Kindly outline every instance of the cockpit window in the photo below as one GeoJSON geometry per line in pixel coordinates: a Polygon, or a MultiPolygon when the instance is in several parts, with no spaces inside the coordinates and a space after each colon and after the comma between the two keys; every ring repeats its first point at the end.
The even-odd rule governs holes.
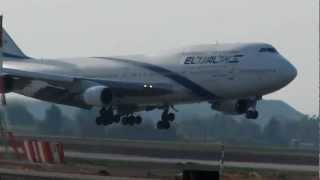
{"type": "Polygon", "coordinates": [[[274,48],[262,48],[258,51],[260,52],[264,52],[277,53],[277,50],[274,48]]]}

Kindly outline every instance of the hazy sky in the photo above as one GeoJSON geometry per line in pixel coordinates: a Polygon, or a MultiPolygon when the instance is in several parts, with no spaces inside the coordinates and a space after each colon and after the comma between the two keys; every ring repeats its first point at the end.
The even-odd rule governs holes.
{"type": "Polygon", "coordinates": [[[319,4],[318,0],[210,0],[206,1],[196,0],[191,1],[181,0],[59,0],[0,0],[0,11],[5,17],[5,26],[18,44],[29,56],[38,57],[49,57],[96,56],[126,54],[136,54],[145,53],[188,45],[221,42],[266,42],[272,44],[298,68],[298,76],[292,83],[283,89],[265,97],[269,99],[282,99],[303,113],[312,114],[317,114],[319,105],[319,67],[318,63],[319,51],[319,4]]]}

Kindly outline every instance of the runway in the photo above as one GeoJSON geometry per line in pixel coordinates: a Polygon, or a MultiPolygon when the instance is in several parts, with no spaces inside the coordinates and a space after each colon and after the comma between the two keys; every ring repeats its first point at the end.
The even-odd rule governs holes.
{"type": "MultiPolygon", "coordinates": [[[[68,158],[73,158],[93,160],[113,160],[122,161],[143,162],[166,163],[174,164],[181,163],[192,163],[213,166],[217,166],[221,163],[219,161],[211,160],[186,159],[174,158],[163,158],[151,157],[131,155],[120,154],[98,153],[79,152],[73,151],[65,151],[65,156],[68,158]]],[[[240,168],[264,169],[273,170],[291,171],[314,172],[318,172],[318,166],[308,165],[281,164],[273,163],[267,163],[247,162],[225,161],[224,163],[225,167],[240,168]]],[[[0,146],[0,152],[4,152],[4,148],[0,146]]]]}
{"type": "Polygon", "coordinates": [[[76,179],[81,180],[155,180],[157,179],[146,178],[124,177],[104,176],[93,175],[75,174],[56,172],[46,172],[34,171],[26,170],[14,169],[0,168],[0,179],[15,179],[19,180],[23,179],[28,180],[42,180],[46,179],[55,180],[65,180],[69,179],[72,180],[76,179]]]}
{"type": "MultiPolygon", "coordinates": [[[[161,158],[149,157],[129,155],[117,154],[94,153],[87,153],[71,151],[66,151],[65,154],[66,157],[83,159],[110,160],[128,161],[139,162],[145,162],[166,163],[170,163],[174,164],[181,163],[192,163],[205,165],[218,166],[220,162],[219,161],[205,160],[188,159],[168,158],[161,158]]],[[[318,166],[306,165],[281,164],[265,163],[240,162],[228,161],[224,162],[225,167],[240,168],[264,169],[273,170],[291,171],[312,172],[318,172],[318,166]]]]}
{"type": "MultiPolygon", "coordinates": [[[[64,153],[66,162],[66,164],[53,164],[49,165],[34,163],[29,163],[27,160],[19,161],[13,159],[6,162],[5,161],[1,162],[2,166],[0,168],[0,176],[10,179],[18,178],[22,178],[27,180],[32,179],[37,179],[41,180],[48,179],[54,179],[58,180],[67,179],[111,179],[115,180],[146,179],[158,179],[162,177],[172,177],[182,170],[187,169],[207,168],[216,170],[220,163],[217,159],[198,159],[191,157],[187,158],[165,157],[159,157],[150,155],[151,150],[144,149],[145,152],[149,151],[150,152],[144,155],[138,154],[126,154],[119,151],[114,151],[114,153],[106,152],[98,152],[90,151],[80,152],[82,149],[77,150],[65,149],[64,153]],[[113,176],[105,176],[105,174],[100,174],[101,170],[105,170],[113,176]],[[133,177],[144,177],[142,178],[131,178],[133,177]]],[[[269,176],[264,172],[275,172],[279,171],[279,173],[300,179],[306,175],[312,179],[318,171],[317,165],[290,164],[274,163],[233,161],[228,160],[224,162],[225,169],[232,171],[228,174],[238,174],[246,169],[250,172],[257,172],[264,177],[269,176]]],[[[4,147],[0,147],[0,152],[5,151],[4,147]]],[[[8,153],[13,153],[11,148],[8,153]]]]}
{"type": "MultiPolygon", "coordinates": [[[[107,151],[113,146],[104,147],[102,152],[94,152],[82,151],[93,141],[87,141],[87,145],[75,146],[79,144],[79,141],[71,145],[77,147],[73,149],[65,149],[65,156],[68,158],[73,158],[93,160],[117,160],[121,161],[142,162],[168,163],[172,164],[183,163],[192,163],[206,165],[215,166],[219,165],[218,157],[214,159],[210,158],[206,159],[201,159],[195,158],[191,156],[189,157],[177,158],[173,156],[169,157],[159,157],[152,155],[151,151],[152,153],[158,149],[149,149],[145,147],[139,150],[142,151],[149,152],[145,155],[139,154],[126,154],[127,152],[131,153],[130,149],[124,152],[120,151],[126,148],[125,146],[120,146],[112,152],[118,152],[116,153],[111,153],[107,151]],[[82,150],[74,150],[79,148],[82,150]]],[[[289,163],[291,164],[277,162],[277,159],[273,159],[274,163],[272,162],[263,162],[249,161],[251,162],[239,161],[225,160],[224,167],[239,168],[266,169],[271,170],[293,171],[310,172],[318,172],[318,169],[317,165],[308,164],[297,164],[289,163]]],[[[103,147],[105,143],[98,142],[100,143],[95,142],[93,147],[98,148],[103,147]]],[[[0,152],[4,152],[4,147],[0,147],[0,152]]],[[[68,144],[71,142],[65,142],[68,144]]],[[[116,143],[119,144],[119,142],[116,143]]]]}

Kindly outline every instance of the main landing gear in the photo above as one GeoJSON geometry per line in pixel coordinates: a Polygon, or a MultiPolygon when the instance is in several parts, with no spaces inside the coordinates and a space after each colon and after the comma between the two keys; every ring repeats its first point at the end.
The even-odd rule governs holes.
{"type": "Polygon", "coordinates": [[[99,112],[100,114],[101,115],[96,118],[96,124],[99,125],[103,125],[105,126],[110,125],[114,123],[118,123],[120,122],[124,125],[128,125],[132,126],[137,124],[137,125],[141,124],[143,119],[142,118],[141,116],[135,116],[132,114],[122,115],[118,114],[114,114],[114,112],[112,108],[111,107],[107,109],[106,108],[102,108],[99,112]]]}
{"type": "MultiPolygon", "coordinates": [[[[132,126],[141,124],[143,120],[141,116],[135,116],[133,113],[129,114],[119,114],[118,112],[116,115],[111,107],[107,109],[106,108],[102,108],[99,112],[100,114],[101,115],[96,118],[96,124],[105,126],[110,125],[114,123],[120,123],[124,125],[127,125],[132,126]]],[[[170,112],[169,111],[169,107],[166,107],[163,112],[161,116],[161,120],[157,122],[157,129],[169,129],[170,127],[170,122],[174,121],[175,119],[175,114],[170,112]]]]}
{"type": "Polygon", "coordinates": [[[101,115],[96,118],[96,124],[98,125],[102,125],[106,126],[116,122],[117,122],[121,121],[117,119],[119,119],[118,116],[115,116],[113,111],[112,108],[106,109],[107,108],[102,108],[99,112],[100,114],[101,115]]]}
{"type": "Polygon", "coordinates": [[[161,119],[161,120],[157,122],[157,128],[160,129],[169,129],[170,127],[170,122],[174,121],[175,119],[175,114],[173,113],[169,113],[169,108],[166,108],[162,114],[161,119]]]}

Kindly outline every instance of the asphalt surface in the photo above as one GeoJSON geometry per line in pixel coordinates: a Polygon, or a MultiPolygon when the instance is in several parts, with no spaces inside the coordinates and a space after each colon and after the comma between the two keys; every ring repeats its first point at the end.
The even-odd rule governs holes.
{"type": "MultiPolygon", "coordinates": [[[[206,165],[216,166],[220,164],[220,162],[216,160],[219,159],[221,154],[219,153],[213,158],[207,158],[214,155],[212,153],[210,156],[206,154],[206,158],[199,158],[195,156],[191,156],[181,157],[177,156],[161,157],[155,155],[160,149],[152,149],[144,147],[141,149],[139,149],[139,152],[150,152],[142,154],[140,153],[137,154],[131,153],[135,151],[131,146],[135,147],[134,145],[130,145],[129,150],[126,143],[124,144],[127,146],[120,146],[113,149],[109,142],[105,143],[92,141],[87,141],[75,139],[66,139],[71,142],[64,142],[65,146],[69,145],[75,148],[65,148],[65,156],[68,158],[73,158],[93,160],[116,160],[120,161],[143,162],[168,163],[174,164],[181,163],[192,163],[206,165]],[[88,148],[88,152],[82,150],[88,148]],[[87,147],[91,145],[92,149],[87,147]],[[109,152],[110,148],[112,152],[109,152]]],[[[238,168],[266,169],[269,170],[295,171],[308,172],[318,172],[318,167],[314,164],[302,164],[292,163],[288,160],[287,164],[280,161],[279,162],[273,157],[268,158],[272,160],[271,162],[259,161],[259,159],[253,158],[258,161],[252,161],[244,155],[244,159],[251,162],[239,161],[235,159],[226,159],[224,163],[225,167],[238,168]]],[[[44,139],[59,139],[59,138],[55,138],[41,137],[44,139]]],[[[3,147],[0,147],[0,152],[5,150],[3,147]]],[[[65,141],[65,138],[61,138],[65,141]]],[[[163,153],[167,155],[169,153],[163,153]]],[[[119,142],[116,143],[118,146],[119,142]]]]}
{"type": "MultiPolygon", "coordinates": [[[[65,151],[65,157],[92,160],[116,160],[120,161],[143,162],[166,163],[176,164],[179,163],[192,163],[204,165],[219,166],[220,162],[219,161],[211,160],[186,159],[172,158],[166,158],[150,157],[130,155],[120,154],[96,153],[81,152],[71,151],[65,151]]],[[[318,166],[314,165],[301,165],[287,164],[267,163],[245,162],[225,161],[224,164],[225,167],[240,168],[264,169],[273,170],[291,171],[312,172],[318,172],[318,166]]],[[[4,152],[4,148],[0,146],[0,152],[4,152]]]]}
{"type": "MultiPolygon", "coordinates": [[[[73,158],[97,160],[110,160],[129,161],[144,162],[167,163],[174,163],[172,164],[181,163],[192,163],[206,165],[218,166],[220,163],[219,161],[207,160],[186,159],[170,158],[160,158],[148,157],[128,155],[118,154],[93,153],[87,153],[70,151],[66,151],[64,156],[73,158]]],[[[261,163],[243,162],[239,162],[227,161],[223,163],[225,167],[240,168],[266,169],[271,170],[293,171],[310,172],[318,172],[318,166],[306,165],[281,164],[269,163],[261,163]]]]}
{"type": "MultiPolygon", "coordinates": [[[[23,139],[35,139],[54,142],[63,142],[65,151],[71,151],[89,153],[116,154],[123,154],[133,156],[164,158],[207,160],[215,161],[220,160],[221,154],[221,144],[194,143],[196,144],[183,142],[177,143],[164,143],[160,142],[132,140],[110,139],[82,138],[77,137],[73,138],[67,137],[54,137],[42,136],[40,137],[20,137],[23,139]]],[[[262,163],[302,165],[318,165],[318,151],[314,149],[284,148],[279,148],[275,149],[271,147],[248,147],[227,145],[225,148],[225,161],[262,163]]]]}
{"type": "Polygon", "coordinates": [[[154,179],[146,178],[142,178],[124,177],[104,176],[88,175],[78,174],[74,174],[55,172],[46,172],[34,171],[26,170],[12,169],[0,168],[0,179],[4,178],[4,177],[12,179],[33,179],[37,180],[38,178],[39,180],[46,179],[55,180],[64,179],[62,180],[68,179],[72,180],[76,179],[81,180],[152,180],[154,179]]]}

